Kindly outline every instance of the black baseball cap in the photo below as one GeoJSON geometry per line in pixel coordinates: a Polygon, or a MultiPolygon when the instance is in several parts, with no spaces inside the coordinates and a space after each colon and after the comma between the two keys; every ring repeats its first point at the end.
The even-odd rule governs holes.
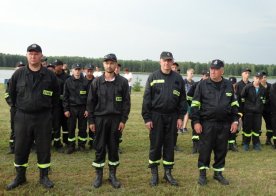
{"type": "Polygon", "coordinates": [[[224,67],[224,62],[218,59],[214,59],[216,60],[212,60],[210,67],[215,69],[219,69],[223,67],[224,67]]]}
{"type": "Polygon", "coordinates": [[[251,74],[251,69],[247,68],[245,68],[242,70],[242,74],[244,72],[250,72],[251,74]]]}
{"type": "Polygon", "coordinates": [[[160,56],[160,59],[169,60],[167,59],[173,60],[174,59],[172,53],[171,52],[163,51],[160,56]]]}
{"type": "Polygon", "coordinates": [[[90,70],[94,70],[94,65],[90,64],[87,64],[87,66],[86,64],[84,68],[90,70]]]}
{"type": "Polygon", "coordinates": [[[29,47],[28,45],[27,52],[34,51],[42,53],[42,51],[41,47],[37,44],[31,44],[29,47]]]}
{"type": "Polygon", "coordinates": [[[51,63],[50,62],[47,66],[47,68],[50,67],[55,68],[55,65],[51,63]]]}
{"type": "Polygon", "coordinates": [[[107,61],[110,60],[116,62],[117,62],[117,58],[115,54],[111,53],[106,55],[105,55],[103,59],[103,61],[107,61]]]}
{"type": "Polygon", "coordinates": [[[267,73],[264,71],[261,72],[263,76],[267,76],[267,73]]]}
{"type": "Polygon", "coordinates": [[[201,74],[206,76],[210,76],[210,72],[206,70],[203,70],[201,74]]]}
{"type": "Polygon", "coordinates": [[[255,77],[259,77],[259,78],[263,77],[263,73],[261,72],[256,72],[255,75],[255,77]]]}
{"type": "Polygon", "coordinates": [[[76,63],[72,65],[72,69],[82,69],[82,68],[81,64],[76,63]]]}
{"type": "Polygon", "coordinates": [[[16,67],[22,67],[26,65],[21,61],[20,61],[16,63],[16,67]]]}
{"type": "Polygon", "coordinates": [[[61,65],[63,65],[63,62],[61,60],[57,59],[52,63],[56,66],[61,65]]]}
{"type": "Polygon", "coordinates": [[[236,84],[237,82],[237,78],[235,77],[231,77],[230,76],[229,81],[231,81],[232,84],[236,84]]]}

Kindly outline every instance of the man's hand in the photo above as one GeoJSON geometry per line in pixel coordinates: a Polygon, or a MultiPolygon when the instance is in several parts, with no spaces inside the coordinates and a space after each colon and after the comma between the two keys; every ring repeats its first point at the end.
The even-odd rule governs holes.
{"type": "Polygon", "coordinates": [[[181,119],[177,119],[177,129],[178,129],[182,128],[183,120],[181,119]]]}
{"type": "Polygon", "coordinates": [[[88,116],[88,111],[85,111],[84,113],[84,117],[87,118],[88,116]]]}
{"type": "Polygon", "coordinates": [[[65,117],[69,118],[70,117],[70,113],[71,112],[67,111],[65,112],[64,113],[65,117]]]}
{"type": "Polygon", "coordinates": [[[153,128],[153,124],[152,121],[148,121],[150,122],[145,123],[146,128],[149,130],[151,130],[153,128]]]}
{"type": "Polygon", "coordinates": [[[89,127],[92,132],[95,133],[96,129],[95,128],[95,124],[90,124],[89,127]]]}
{"type": "Polygon", "coordinates": [[[118,129],[122,134],[124,127],[125,129],[125,124],[122,122],[120,122],[118,129]]]}
{"type": "Polygon", "coordinates": [[[194,123],[194,128],[196,133],[199,134],[203,133],[202,132],[202,125],[200,123],[196,123],[195,125],[194,123]]]}
{"type": "Polygon", "coordinates": [[[230,132],[232,133],[236,133],[238,129],[238,123],[234,122],[231,124],[230,132]]]}

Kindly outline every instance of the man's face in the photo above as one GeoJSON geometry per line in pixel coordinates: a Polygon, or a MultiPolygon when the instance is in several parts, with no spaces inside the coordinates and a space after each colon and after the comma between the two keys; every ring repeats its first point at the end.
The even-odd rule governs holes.
{"type": "Polygon", "coordinates": [[[171,68],[171,70],[177,72],[177,66],[176,65],[172,65],[171,68]]]}
{"type": "Polygon", "coordinates": [[[41,64],[41,60],[43,56],[41,52],[31,51],[29,52],[27,52],[27,53],[26,57],[27,55],[28,64],[31,65],[39,65],[41,64]]]}
{"type": "Polygon", "coordinates": [[[79,68],[75,68],[77,69],[72,69],[72,73],[75,78],[79,78],[81,73],[81,69],[79,68]]]}
{"type": "Polygon", "coordinates": [[[85,69],[85,71],[86,77],[91,78],[93,75],[93,71],[94,73],[93,69],[85,69]]]}
{"type": "Polygon", "coordinates": [[[250,72],[248,71],[244,71],[242,74],[242,78],[246,80],[248,80],[250,76],[250,72]]]}
{"type": "Polygon", "coordinates": [[[262,78],[261,82],[264,83],[268,82],[267,81],[267,76],[264,75],[262,78]]]}
{"type": "Polygon", "coordinates": [[[110,73],[114,73],[115,70],[117,66],[117,62],[112,61],[110,60],[106,60],[108,61],[104,61],[103,64],[105,71],[105,72],[110,73]]]}
{"type": "Polygon", "coordinates": [[[63,65],[56,65],[55,68],[56,73],[60,74],[63,70],[63,65]]]}
{"type": "Polygon", "coordinates": [[[116,66],[115,73],[118,74],[120,73],[120,66],[116,66]]]}
{"type": "Polygon", "coordinates": [[[253,79],[255,84],[260,84],[260,83],[262,79],[262,77],[256,77],[255,75],[254,79],[253,79]]]}
{"type": "Polygon", "coordinates": [[[220,69],[212,68],[211,66],[210,71],[210,78],[215,81],[220,79],[222,76],[224,72],[224,69],[222,68],[218,68],[220,69]]]}
{"type": "Polygon", "coordinates": [[[161,70],[166,71],[171,71],[172,70],[173,60],[174,59],[160,59],[161,70]]]}
{"type": "Polygon", "coordinates": [[[189,70],[188,72],[187,70],[187,78],[191,78],[189,79],[193,78],[194,72],[193,70],[189,70]]]}

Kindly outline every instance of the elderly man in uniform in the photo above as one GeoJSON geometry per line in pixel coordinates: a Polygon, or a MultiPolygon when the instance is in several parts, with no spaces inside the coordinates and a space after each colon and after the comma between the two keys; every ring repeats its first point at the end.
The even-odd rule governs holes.
{"type": "Polygon", "coordinates": [[[225,164],[225,159],[227,151],[229,132],[233,133],[237,131],[239,118],[238,111],[238,103],[235,97],[233,87],[230,81],[223,78],[222,76],[224,72],[224,65],[223,61],[216,59],[211,62],[210,71],[210,78],[206,80],[203,80],[197,85],[192,102],[191,109],[191,118],[194,123],[194,128],[197,134],[199,134],[199,151],[198,166],[200,173],[198,183],[201,185],[207,185],[206,171],[210,166],[210,160],[212,151],[214,151],[215,156],[214,157],[215,161],[213,165],[214,173],[214,179],[223,185],[228,185],[229,183],[222,174],[225,164]]]}

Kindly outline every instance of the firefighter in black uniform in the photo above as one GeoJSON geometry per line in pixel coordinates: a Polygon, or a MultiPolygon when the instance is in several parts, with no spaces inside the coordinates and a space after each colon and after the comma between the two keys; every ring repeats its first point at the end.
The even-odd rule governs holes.
{"type": "Polygon", "coordinates": [[[270,95],[269,97],[270,101],[271,113],[271,120],[273,132],[273,135],[272,139],[273,137],[274,148],[276,151],[276,82],[272,84],[270,90],[270,95]]]}
{"type": "Polygon", "coordinates": [[[14,119],[14,126],[16,142],[15,145],[15,159],[14,164],[16,168],[17,175],[13,182],[7,186],[7,190],[10,190],[26,182],[26,168],[28,165],[28,158],[33,141],[35,141],[37,149],[37,158],[38,162],[37,164],[40,170],[40,182],[44,187],[49,188],[53,187],[55,185],[48,179],[48,173],[50,165],[51,127],[52,129],[52,113],[56,111],[58,107],[59,89],[56,76],[46,68],[41,66],[42,51],[40,46],[36,44],[32,44],[27,49],[27,54],[28,66],[17,70],[13,75],[10,82],[9,93],[12,101],[12,105],[16,107],[16,111],[14,119]]]}
{"type": "Polygon", "coordinates": [[[176,135],[175,132],[182,127],[183,118],[187,111],[187,106],[185,88],[184,82],[181,75],[171,70],[171,67],[173,63],[173,56],[171,52],[162,52],[160,56],[160,69],[152,73],[149,77],[147,81],[143,99],[142,112],[142,116],[146,126],[149,130],[150,143],[149,160],[149,168],[151,168],[152,176],[150,182],[150,186],[157,186],[159,181],[158,170],[158,165],[160,164],[163,150],[164,179],[172,185],[174,186],[178,186],[178,182],[172,177],[171,171],[174,165],[174,144],[176,135]]]}
{"type": "Polygon", "coordinates": [[[271,114],[270,99],[269,99],[271,83],[268,83],[267,80],[267,73],[263,71],[262,74],[263,76],[261,80],[261,84],[265,89],[266,87],[266,93],[267,93],[266,97],[266,101],[264,105],[264,109],[262,115],[265,121],[266,127],[266,140],[265,144],[268,145],[272,145],[271,138],[272,140],[273,134],[271,120],[271,114]]]}
{"type": "MultiPolygon", "coordinates": [[[[204,80],[208,79],[210,74],[209,71],[204,71],[202,72],[202,76],[201,80],[197,82],[196,82],[192,85],[187,93],[187,103],[188,103],[190,107],[191,105],[195,90],[200,81],[201,81],[204,80]]],[[[192,153],[194,154],[199,152],[199,134],[196,133],[194,129],[194,123],[195,122],[191,121],[191,126],[193,131],[192,134],[192,140],[193,144],[192,153]]]]}
{"type": "Polygon", "coordinates": [[[249,150],[249,146],[252,136],[253,148],[253,149],[258,151],[261,150],[260,139],[260,133],[262,122],[262,116],[264,105],[266,101],[266,94],[267,96],[266,90],[260,83],[260,82],[262,78],[262,74],[261,72],[257,72],[252,83],[246,85],[243,89],[241,93],[241,97],[242,103],[240,109],[240,110],[243,115],[244,120],[243,121],[243,148],[246,152],[247,151],[249,150]]]}
{"type": "Polygon", "coordinates": [[[192,109],[191,118],[194,122],[194,128],[197,133],[200,134],[198,167],[200,172],[198,183],[201,185],[207,185],[206,169],[209,169],[211,154],[213,150],[215,155],[214,157],[215,161],[213,165],[214,173],[214,179],[223,185],[227,185],[230,183],[223,177],[222,172],[224,169],[228,143],[229,131],[233,132],[237,131],[239,115],[238,114],[238,103],[234,95],[234,90],[230,81],[223,78],[224,68],[223,70],[224,65],[223,61],[216,59],[211,62],[210,71],[210,78],[202,81],[198,84],[194,95],[191,107],[192,109]]]}
{"type": "MultiPolygon", "coordinates": [[[[9,80],[8,80],[5,94],[5,98],[7,103],[10,107],[10,124],[11,130],[9,142],[9,150],[8,154],[14,154],[15,142],[14,125],[14,117],[16,110],[15,106],[12,105],[12,101],[9,95],[9,80]]],[[[21,61],[16,64],[16,70],[25,66],[25,64],[21,61]]]]}
{"type": "Polygon", "coordinates": [[[78,151],[85,151],[85,146],[87,139],[87,119],[88,113],[86,109],[88,90],[87,83],[82,73],[82,68],[80,64],[73,64],[72,69],[72,76],[66,80],[64,87],[63,99],[64,114],[68,119],[68,127],[69,131],[68,140],[68,148],[66,153],[69,154],[73,153],[75,150],[75,145],[76,139],[75,132],[77,121],[78,123],[78,130],[79,130],[77,139],[78,141],[78,151]]]}
{"type": "MultiPolygon", "coordinates": [[[[230,150],[234,152],[238,152],[238,149],[236,141],[237,134],[238,132],[240,130],[236,130],[238,131],[234,133],[230,132],[229,138],[228,141],[228,150],[230,150]]],[[[237,99],[236,91],[236,87],[237,81],[236,77],[230,77],[229,80],[232,84],[234,89],[234,95],[236,98],[237,99]]],[[[240,114],[241,116],[241,113],[240,114]]]]}
{"type": "MultiPolygon", "coordinates": [[[[249,79],[251,71],[252,70],[248,68],[244,68],[246,69],[243,69],[241,74],[242,78],[238,83],[237,81],[236,88],[236,94],[239,105],[240,106],[242,105],[241,94],[242,91],[245,86],[250,83],[249,79]]],[[[240,121],[242,124],[243,120],[243,115],[240,121]]],[[[243,136],[243,131],[242,134],[243,136]]]]}
{"type": "MultiPolygon", "coordinates": [[[[93,74],[94,70],[94,66],[91,64],[87,64],[85,67],[84,71],[85,73],[85,81],[88,91],[89,91],[91,83],[92,83],[95,78],[94,78],[93,74]]],[[[88,141],[89,147],[91,149],[93,149],[93,143],[95,138],[95,134],[89,127],[88,138],[89,143],[88,141]]]]}
{"type": "Polygon", "coordinates": [[[103,60],[103,64],[105,71],[103,75],[95,79],[90,87],[87,104],[89,115],[88,119],[90,128],[96,135],[94,143],[96,157],[92,164],[96,169],[96,179],[93,184],[94,188],[99,188],[102,184],[103,172],[103,168],[105,164],[106,150],[108,151],[109,167],[109,181],[114,188],[120,188],[121,184],[116,177],[116,170],[119,163],[119,156],[118,152],[119,144],[119,137],[125,126],[130,110],[130,97],[127,78],[126,79],[120,75],[116,75],[114,72],[117,65],[117,58],[115,54],[107,54],[103,60]]]}
{"type": "MultiPolygon", "coordinates": [[[[58,123],[62,128],[62,140],[64,144],[68,145],[68,124],[67,119],[64,114],[63,109],[63,105],[62,107],[63,102],[63,98],[64,84],[66,80],[70,77],[70,75],[66,73],[63,69],[63,65],[64,65],[62,61],[58,59],[56,59],[53,63],[55,66],[55,72],[57,77],[63,81],[63,85],[61,84],[62,89],[61,87],[60,91],[62,92],[60,96],[60,102],[59,119],[58,117],[59,121],[58,123]]],[[[61,132],[61,130],[58,131],[61,132]]],[[[59,129],[61,129],[60,127],[59,129]]]]}

